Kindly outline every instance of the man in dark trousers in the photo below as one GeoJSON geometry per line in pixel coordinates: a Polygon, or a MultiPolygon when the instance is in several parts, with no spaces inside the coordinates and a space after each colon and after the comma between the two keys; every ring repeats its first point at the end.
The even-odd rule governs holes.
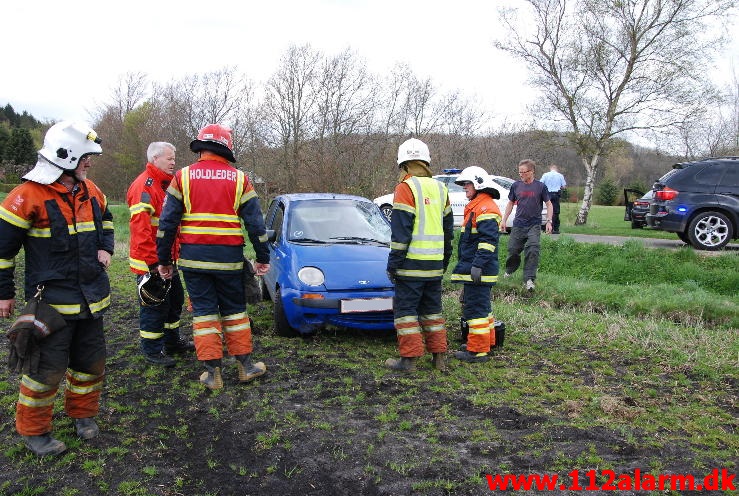
{"type": "Polygon", "coordinates": [[[209,124],[200,130],[196,139],[191,142],[190,149],[199,154],[198,161],[176,172],[168,189],[157,236],[158,271],[165,280],[173,278],[172,247],[178,235],[180,244],[179,268],[182,272],[193,309],[193,333],[197,356],[207,370],[200,375],[200,383],[213,390],[224,387],[221,374],[224,342],[229,353],[235,357],[239,382],[247,382],[266,373],[266,365],[261,362],[253,363],[251,354],[253,350],[251,327],[247,312],[244,282],[244,237],[242,221],[256,254],[255,275],[264,275],[269,269],[269,255],[266,230],[258,198],[247,176],[230,164],[236,161],[233,151],[233,142],[230,128],[219,124],[209,124]]]}
{"type": "MultiPolygon", "coordinates": [[[[176,150],[172,144],[165,142],[152,142],[147,149],[147,163],[144,169],[131,184],[127,192],[127,201],[130,213],[129,267],[136,276],[136,284],[141,285],[143,277],[159,277],[157,270],[156,235],[167,188],[172,180],[175,168],[176,150]]],[[[194,351],[194,345],[180,336],[180,320],[184,299],[184,290],[178,273],[175,269],[169,289],[160,304],[154,305],[139,301],[139,330],[141,349],[145,358],[149,363],[165,367],[175,366],[174,354],[194,351]]],[[[173,247],[172,260],[176,262],[179,246],[175,241],[173,247]]]]}
{"type": "Polygon", "coordinates": [[[391,248],[387,265],[388,278],[395,284],[394,319],[398,339],[400,359],[387,359],[386,366],[393,370],[404,371],[415,370],[415,360],[424,354],[425,349],[432,353],[434,368],[442,370],[446,369],[445,356],[448,347],[445,320],[442,314],[442,278],[452,254],[453,218],[446,186],[433,178],[430,168],[430,154],[426,144],[413,137],[399,146],[397,163],[400,170],[400,183],[395,187],[393,210],[391,221],[391,248]]]}
{"type": "Polygon", "coordinates": [[[524,251],[524,275],[525,287],[527,291],[534,291],[540,253],[540,244],[542,209],[545,203],[547,207],[547,219],[545,229],[547,234],[551,234],[553,209],[546,186],[541,182],[535,179],[535,161],[528,159],[524,159],[518,163],[518,170],[521,180],[514,182],[509,193],[509,200],[501,224],[502,230],[507,230],[507,220],[515,204],[517,209],[510,235],[508,242],[508,256],[506,260],[504,277],[508,277],[518,269],[521,261],[520,253],[524,251]]]}

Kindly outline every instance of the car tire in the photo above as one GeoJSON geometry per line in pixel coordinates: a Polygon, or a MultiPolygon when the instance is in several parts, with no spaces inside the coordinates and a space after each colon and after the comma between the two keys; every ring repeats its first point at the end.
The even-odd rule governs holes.
{"type": "Polygon", "coordinates": [[[264,301],[268,301],[270,300],[270,296],[264,277],[260,277],[260,285],[262,300],[264,301]]]}
{"type": "Polygon", "coordinates": [[[688,232],[677,232],[676,234],[680,240],[689,245],[691,244],[690,241],[689,237],[687,233],[688,232]]]}
{"type": "Polygon", "coordinates": [[[274,307],[274,321],[276,334],[282,337],[294,337],[298,336],[298,332],[290,326],[290,325],[285,314],[282,302],[281,293],[279,289],[275,290],[274,307]]]}
{"type": "Polygon", "coordinates": [[[631,228],[634,229],[639,229],[643,227],[643,223],[642,223],[638,221],[633,221],[632,219],[631,224],[631,228]]]}
{"type": "Polygon", "coordinates": [[[687,234],[690,244],[696,249],[712,251],[718,250],[724,247],[733,237],[733,227],[730,220],[723,214],[719,212],[709,211],[699,213],[689,224],[687,234]]]}
{"type": "Polygon", "coordinates": [[[383,204],[380,208],[381,211],[388,221],[391,221],[392,215],[392,205],[387,204],[383,204]]]}

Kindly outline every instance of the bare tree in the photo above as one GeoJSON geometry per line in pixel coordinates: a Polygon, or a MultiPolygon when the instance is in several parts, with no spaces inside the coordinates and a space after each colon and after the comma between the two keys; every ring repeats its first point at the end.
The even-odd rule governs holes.
{"type": "Polygon", "coordinates": [[[614,137],[650,129],[667,128],[679,122],[680,108],[691,105],[705,95],[707,65],[722,40],[721,33],[710,24],[719,21],[734,7],[734,0],[562,0],[527,0],[534,17],[534,32],[529,34],[525,27],[518,24],[515,9],[501,10],[501,18],[510,35],[495,45],[527,63],[533,74],[533,84],[542,90],[541,109],[558,122],[565,125],[586,173],[584,196],[575,223],[586,224],[600,162],[610,152],[614,137]]]}
{"type": "Polygon", "coordinates": [[[339,190],[346,189],[346,176],[355,178],[354,187],[360,187],[371,169],[366,167],[367,148],[373,126],[375,111],[377,105],[375,80],[368,72],[363,62],[347,48],[342,53],[324,60],[317,86],[317,103],[314,115],[314,126],[316,134],[316,155],[314,159],[321,187],[339,190]],[[330,174],[331,170],[341,170],[343,174],[330,174]]]}
{"type": "Polygon", "coordinates": [[[287,184],[289,177],[294,178],[302,158],[302,149],[306,141],[313,135],[311,126],[317,100],[315,89],[318,76],[317,72],[323,57],[321,53],[314,50],[308,44],[300,47],[291,46],[281,60],[280,66],[267,82],[265,90],[265,108],[268,115],[268,121],[272,123],[269,139],[271,144],[282,148],[282,155],[277,171],[280,184],[287,184]]]}

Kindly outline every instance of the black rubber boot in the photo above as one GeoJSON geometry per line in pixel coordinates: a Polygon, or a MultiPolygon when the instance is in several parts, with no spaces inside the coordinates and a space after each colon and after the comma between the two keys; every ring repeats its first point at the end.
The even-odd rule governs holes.
{"type": "Polygon", "coordinates": [[[49,432],[44,434],[35,436],[23,436],[26,447],[36,455],[40,457],[60,454],[66,450],[66,445],[62,442],[53,438],[49,432]]]}
{"type": "Polygon", "coordinates": [[[165,343],[165,352],[170,355],[195,351],[195,347],[193,342],[187,340],[180,337],[177,341],[170,343],[165,343]]]}
{"type": "Polygon", "coordinates": [[[471,363],[481,363],[486,362],[490,360],[490,356],[485,352],[480,353],[470,352],[466,350],[464,351],[456,351],[454,357],[460,360],[471,363]]]}
{"type": "Polygon", "coordinates": [[[146,361],[152,364],[163,367],[168,368],[175,366],[176,362],[173,358],[167,355],[163,351],[158,353],[152,354],[146,353],[144,354],[146,361]]]}
{"type": "Polygon", "coordinates": [[[91,439],[95,437],[99,434],[99,428],[94,419],[92,418],[79,418],[75,420],[76,432],[79,437],[83,439],[91,439]]]}
{"type": "Polygon", "coordinates": [[[223,382],[221,374],[221,362],[220,358],[215,360],[208,360],[203,362],[206,369],[206,371],[202,373],[199,380],[203,384],[211,390],[215,390],[223,388],[223,382]]]}
{"type": "Polygon", "coordinates": [[[406,371],[408,372],[417,370],[415,365],[416,357],[402,357],[398,359],[387,359],[385,363],[386,367],[398,371],[406,371]]]}
{"type": "Polygon", "coordinates": [[[250,354],[246,354],[235,356],[239,374],[239,382],[247,382],[252,380],[255,378],[265,374],[267,369],[266,365],[262,362],[252,363],[250,354]]]}
{"type": "Polygon", "coordinates": [[[467,342],[467,340],[469,332],[469,326],[467,320],[463,318],[460,318],[460,342],[465,343],[467,342]]]}

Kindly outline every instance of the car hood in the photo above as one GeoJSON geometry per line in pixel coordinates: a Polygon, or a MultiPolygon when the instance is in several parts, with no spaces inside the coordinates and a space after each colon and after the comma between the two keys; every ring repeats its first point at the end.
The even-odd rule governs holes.
{"type": "Polygon", "coordinates": [[[362,290],[382,288],[387,288],[392,286],[386,274],[389,247],[352,244],[331,244],[329,245],[295,245],[295,251],[298,256],[299,263],[297,269],[307,266],[313,266],[321,269],[325,277],[325,286],[327,290],[362,290]]]}

